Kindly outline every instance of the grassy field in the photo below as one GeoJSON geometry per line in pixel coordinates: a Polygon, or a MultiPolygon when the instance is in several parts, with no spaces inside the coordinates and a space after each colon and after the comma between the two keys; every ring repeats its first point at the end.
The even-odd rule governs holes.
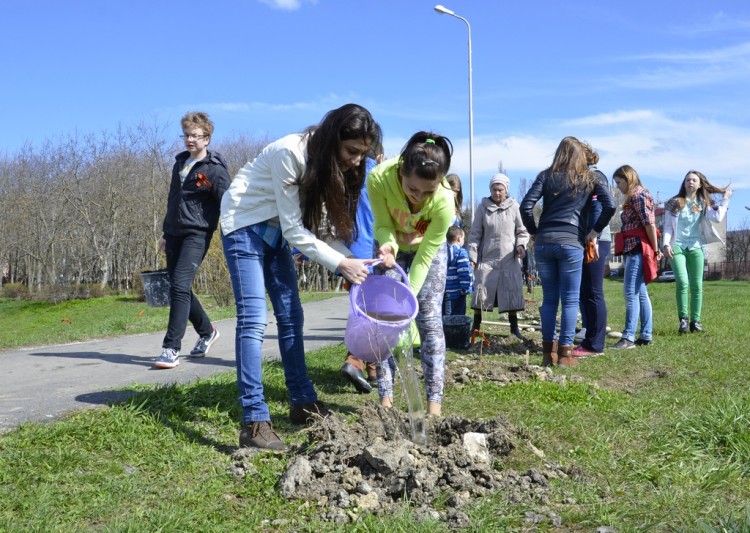
{"type": "MultiPolygon", "coordinates": [[[[135,296],[112,296],[100,298],[68,301],[54,305],[44,302],[0,298],[0,350],[24,346],[35,346],[79,341],[89,339],[161,331],[166,329],[169,313],[169,307],[149,307],[135,296]]],[[[212,297],[204,296],[201,301],[212,320],[218,320],[234,317],[236,313],[234,305],[227,307],[216,306],[212,297]]],[[[303,301],[311,301],[345,294],[340,292],[306,293],[302,295],[303,301]]]]}
{"type": "MultiPolygon", "coordinates": [[[[473,419],[503,414],[525,431],[550,461],[578,467],[581,479],[554,479],[557,496],[550,505],[562,518],[562,527],[525,522],[528,504],[511,504],[499,493],[474,501],[468,510],[474,531],[594,531],[602,525],[621,531],[750,531],[750,367],[747,363],[750,283],[717,281],[705,283],[703,323],[708,333],[678,336],[673,284],[653,284],[650,288],[655,313],[654,345],[584,360],[576,368],[554,370],[575,378],[564,384],[534,381],[504,386],[484,381],[446,390],[444,413],[457,413],[473,419]]],[[[233,371],[191,384],[151,388],[134,386],[140,393],[126,403],[100,410],[80,412],[62,420],[44,424],[26,424],[0,438],[0,531],[405,531],[444,531],[442,523],[415,523],[407,511],[397,516],[366,516],[358,522],[337,527],[317,521],[314,507],[279,497],[273,488],[289,457],[260,454],[254,459],[255,472],[239,480],[228,472],[237,439],[239,412],[233,371]]],[[[309,354],[308,365],[322,400],[335,410],[348,414],[375,395],[355,395],[340,379],[337,372],[346,349],[338,345],[309,354]]],[[[305,434],[287,421],[288,407],[281,366],[268,363],[264,369],[264,382],[275,426],[287,442],[302,442],[305,434]]],[[[611,328],[619,331],[625,314],[620,282],[606,280],[611,328]]],[[[526,453],[515,453],[496,467],[522,471],[540,460],[526,453]]],[[[497,357],[497,364],[518,363],[519,357],[497,357]]],[[[71,319],[96,322],[92,316],[70,314],[71,319]]],[[[123,316],[134,316],[138,308],[133,306],[123,316]]],[[[29,335],[29,343],[43,343],[29,335]]],[[[460,356],[449,352],[449,361],[460,356]]]]}

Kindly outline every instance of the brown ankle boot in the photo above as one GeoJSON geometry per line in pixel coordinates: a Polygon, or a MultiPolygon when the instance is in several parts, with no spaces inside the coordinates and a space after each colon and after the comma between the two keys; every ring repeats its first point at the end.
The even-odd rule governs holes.
{"type": "Polygon", "coordinates": [[[572,345],[568,345],[564,346],[558,346],[558,358],[557,362],[558,366],[575,366],[578,364],[577,360],[573,357],[572,353],[574,348],[572,345]]]}
{"type": "Polygon", "coordinates": [[[558,347],[557,340],[552,341],[542,341],[543,349],[543,357],[542,366],[547,367],[557,364],[558,360],[558,347]]]}

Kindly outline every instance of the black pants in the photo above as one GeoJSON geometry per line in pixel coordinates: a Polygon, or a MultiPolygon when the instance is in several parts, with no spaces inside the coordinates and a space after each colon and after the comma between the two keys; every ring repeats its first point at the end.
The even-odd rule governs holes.
{"type": "Polygon", "coordinates": [[[184,337],[188,320],[192,324],[199,336],[207,336],[211,334],[213,327],[207,315],[196,296],[192,291],[192,286],[200,265],[208,250],[212,236],[211,232],[204,234],[191,234],[180,237],[166,236],[165,250],[167,261],[167,268],[170,280],[170,310],[167,331],[162,344],[162,348],[172,348],[180,351],[182,338],[184,337]]]}

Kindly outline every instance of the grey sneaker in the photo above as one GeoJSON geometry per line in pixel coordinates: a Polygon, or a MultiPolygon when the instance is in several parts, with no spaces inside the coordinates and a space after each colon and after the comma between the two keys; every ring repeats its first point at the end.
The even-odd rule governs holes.
{"type": "Polygon", "coordinates": [[[616,349],[631,349],[635,347],[635,343],[626,339],[622,338],[611,348],[616,349]]]}
{"type": "Polygon", "coordinates": [[[171,348],[163,348],[161,355],[154,360],[154,367],[159,368],[170,369],[175,367],[179,365],[179,351],[171,348]]]}
{"type": "Polygon", "coordinates": [[[219,331],[214,327],[211,334],[208,336],[204,336],[199,338],[195,346],[190,353],[190,357],[195,358],[205,357],[213,343],[220,337],[219,331]]]}
{"type": "Polygon", "coordinates": [[[246,448],[248,447],[276,451],[288,451],[289,448],[283,443],[273,428],[271,422],[267,421],[262,421],[243,425],[240,432],[240,447],[246,448]]]}

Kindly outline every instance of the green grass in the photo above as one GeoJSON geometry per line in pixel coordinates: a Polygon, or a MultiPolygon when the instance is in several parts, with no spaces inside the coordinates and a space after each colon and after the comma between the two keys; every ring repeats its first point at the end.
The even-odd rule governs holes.
{"type": "MultiPolygon", "coordinates": [[[[575,468],[576,475],[556,480],[549,507],[562,517],[562,528],[555,528],[548,522],[533,526],[523,521],[530,504],[508,502],[502,493],[475,500],[468,510],[474,531],[593,531],[606,524],[620,531],[750,531],[750,366],[747,362],[750,283],[718,281],[705,283],[703,323],[709,334],[678,336],[673,284],[654,284],[649,287],[655,311],[655,345],[585,360],[575,368],[553,370],[570,378],[565,384],[535,381],[504,386],[486,381],[447,389],[443,411],[475,419],[503,414],[525,432],[550,461],[575,468]]],[[[355,524],[337,526],[317,521],[315,505],[281,499],[273,488],[288,458],[262,454],[253,459],[254,472],[240,479],[229,474],[230,455],[236,445],[239,414],[233,371],[193,383],[158,387],[135,386],[139,393],[127,402],[100,410],[86,410],[47,424],[26,424],[0,438],[0,531],[433,531],[446,531],[442,524],[415,524],[407,510],[399,516],[367,516],[355,524]]],[[[375,395],[354,395],[337,374],[346,349],[335,346],[308,354],[308,366],[322,400],[347,416],[375,395]]],[[[287,442],[303,442],[305,434],[287,422],[288,406],[281,366],[269,362],[264,368],[264,382],[274,424],[287,442]]],[[[620,282],[607,280],[606,287],[612,329],[621,330],[624,313],[620,282]]],[[[540,459],[517,449],[497,468],[521,470],[539,467],[540,459]]],[[[497,357],[498,364],[518,362],[518,357],[497,357]]]]}
{"type": "MultiPolygon", "coordinates": [[[[72,342],[90,339],[160,331],[167,327],[169,307],[149,307],[135,296],[113,296],[69,301],[54,305],[46,302],[0,298],[0,350],[26,346],[34,346],[72,342]]],[[[217,307],[210,296],[204,296],[201,301],[212,320],[219,320],[236,316],[235,306],[217,307]]],[[[346,294],[341,292],[301,293],[303,303],[346,294]]]]}

